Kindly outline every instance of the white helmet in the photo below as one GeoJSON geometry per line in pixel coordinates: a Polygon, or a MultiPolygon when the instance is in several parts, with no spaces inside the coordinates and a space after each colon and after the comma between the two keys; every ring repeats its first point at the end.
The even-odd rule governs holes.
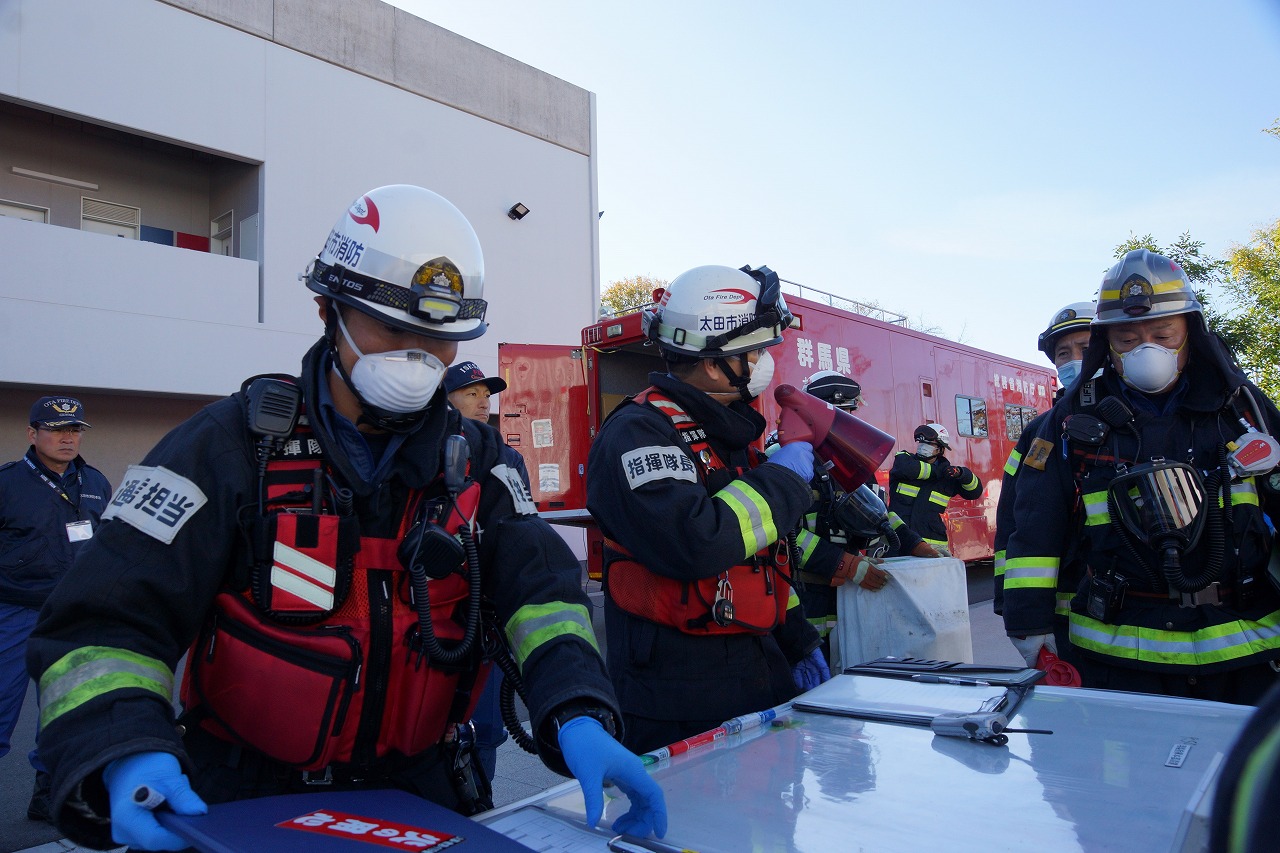
{"type": "Polygon", "coordinates": [[[1096,302],[1077,302],[1063,307],[1052,316],[1048,325],[1038,338],[1038,347],[1052,362],[1054,358],[1054,350],[1057,340],[1064,334],[1074,331],[1087,331],[1097,312],[1096,302]]]}
{"type": "Polygon", "coordinates": [[[950,450],[950,436],[946,427],[938,423],[929,423],[916,428],[913,436],[915,441],[920,442],[937,443],[943,450],[950,450]]]}
{"type": "Polygon", "coordinates": [[[642,327],[647,338],[668,353],[696,358],[713,358],[743,353],[781,343],[783,329],[790,325],[793,318],[782,296],[778,276],[767,267],[735,269],[723,266],[700,266],[679,275],[663,290],[656,307],[643,310],[642,327]]]}
{"type": "Polygon", "coordinates": [[[426,189],[410,185],[390,185],[374,189],[357,199],[335,224],[323,248],[305,276],[308,288],[400,329],[438,339],[471,340],[485,333],[483,287],[483,257],[477,236],[464,215],[446,199],[426,189]]]}

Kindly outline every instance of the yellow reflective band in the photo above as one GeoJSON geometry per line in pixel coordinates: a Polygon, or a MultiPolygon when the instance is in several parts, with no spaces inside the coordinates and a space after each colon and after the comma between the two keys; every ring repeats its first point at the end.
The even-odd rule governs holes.
{"type": "Polygon", "coordinates": [[[908,497],[915,497],[919,495],[920,490],[918,486],[912,485],[904,482],[900,482],[895,487],[895,491],[908,497]]]}
{"type": "Polygon", "coordinates": [[[940,506],[945,507],[949,504],[950,496],[937,492],[931,492],[929,496],[929,501],[934,504],[940,506]]]}
{"type": "Polygon", "coordinates": [[[1015,476],[1023,458],[1015,446],[1011,452],[1003,469],[1006,475],[1015,476]]]}
{"type": "MultiPolygon", "coordinates": [[[[1153,295],[1155,295],[1182,290],[1185,286],[1181,279],[1174,279],[1167,282],[1151,285],[1153,295]]],[[[1098,298],[1099,305],[1105,301],[1118,301],[1121,297],[1121,290],[1117,288],[1100,291],[1098,298]]]]}
{"type": "Polygon", "coordinates": [[[837,624],[834,616],[828,616],[826,617],[813,617],[806,620],[815,628],[821,638],[827,637],[831,631],[837,624]]]}
{"type": "Polygon", "coordinates": [[[926,537],[922,537],[922,541],[923,541],[935,547],[948,547],[948,540],[943,540],[933,539],[926,537]]]}
{"type": "Polygon", "coordinates": [[[779,539],[768,503],[750,484],[742,480],[734,480],[715,494],[713,498],[720,500],[728,506],[738,520],[744,546],[744,558],[758,552],[779,539]]]}
{"type": "MultiPolygon", "coordinates": [[[[1255,479],[1251,477],[1241,483],[1234,483],[1230,485],[1231,501],[1232,505],[1248,505],[1259,506],[1259,499],[1255,479]]],[[[1222,503],[1220,498],[1218,503],[1220,507],[1222,503]]]]}
{"type": "Polygon", "coordinates": [[[919,463],[919,471],[916,479],[924,480],[929,479],[932,473],[932,464],[923,461],[919,463]]]}
{"type": "Polygon", "coordinates": [[[1056,595],[1055,608],[1055,615],[1062,616],[1069,616],[1071,611],[1070,604],[1074,597],[1074,592],[1059,590],[1056,595]]]}
{"type": "Polygon", "coordinates": [[[1276,805],[1264,800],[1265,786],[1280,764],[1280,728],[1273,728],[1247,758],[1237,786],[1235,802],[1231,804],[1231,828],[1229,841],[1231,853],[1244,853],[1248,850],[1263,849],[1262,839],[1254,837],[1257,831],[1255,827],[1259,818],[1276,805]]]}
{"type": "Polygon", "coordinates": [[[117,690],[138,689],[152,692],[165,702],[171,702],[173,687],[173,674],[162,661],[127,650],[113,647],[89,646],[72,651],[49,667],[40,680],[40,722],[42,728],[47,728],[59,717],[98,697],[117,690]]]}
{"type": "Polygon", "coordinates": [[[1055,557],[1023,557],[1019,558],[1006,559],[1003,585],[1005,590],[1016,589],[1055,589],[1060,561],[1055,557]]]}
{"type": "Polygon", "coordinates": [[[1110,518],[1107,501],[1107,492],[1103,491],[1082,494],[1082,500],[1086,513],[1085,526],[1093,526],[1110,524],[1110,518]]]}
{"type": "Polygon", "coordinates": [[[971,491],[978,488],[980,482],[976,475],[972,475],[970,480],[961,486],[961,489],[967,491],[971,491]]]}
{"type": "Polygon", "coordinates": [[[1227,662],[1256,654],[1280,651],[1280,610],[1276,610],[1257,621],[1235,620],[1189,632],[1168,631],[1136,626],[1107,624],[1073,612],[1070,616],[1070,630],[1072,642],[1095,652],[1127,660],[1174,665],[1195,666],[1227,662]]]}
{"type": "Polygon", "coordinates": [[[892,529],[896,530],[904,525],[905,523],[896,513],[891,511],[888,515],[892,529]]]}
{"type": "Polygon", "coordinates": [[[796,542],[801,552],[801,567],[806,566],[816,547],[819,541],[819,537],[815,534],[807,530],[802,529],[796,533],[796,542]]]}
{"type": "Polygon", "coordinates": [[[793,588],[789,593],[787,603],[785,609],[789,611],[800,606],[800,601],[797,594],[793,588]]]}
{"type": "Polygon", "coordinates": [[[1006,551],[1003,549],[994,552],[994,576],[999,577],[1004,575],[1006,567],[1006,551]]]}
{"type": "Polygon", "coordinates": [[[543,604],[532,604],[521,607],[507,624],[505,632],[511,649],[518,665],[523,669],[525,663],[534,652],[544,644],[566,636],[575,636],[585,641],[599,653],[599,649],[591,624],[590,614],[585,606],[560,602],[550,602],[543,604]]]}

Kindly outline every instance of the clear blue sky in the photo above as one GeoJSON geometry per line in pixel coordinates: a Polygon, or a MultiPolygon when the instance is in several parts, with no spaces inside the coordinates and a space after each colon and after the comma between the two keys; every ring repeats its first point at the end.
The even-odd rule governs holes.
{"type": "Polygon", "coordinates": [[[1116,245],[1135,231],[1168,245],[1187,229],[1216,256],[1280,217],[1280,139],[1262,133],[1280,116],[1280,0],[1082,0],[1078,2],[838,2],[534,0],[390,0],[423,18],[597,94],[602,283],[640,273],[667,279],[704,263],[769,265],[784,278],[898,311],[963,343],[1038,362],[1035,338],[1059,306],[1092,297],[1116,245]]]}

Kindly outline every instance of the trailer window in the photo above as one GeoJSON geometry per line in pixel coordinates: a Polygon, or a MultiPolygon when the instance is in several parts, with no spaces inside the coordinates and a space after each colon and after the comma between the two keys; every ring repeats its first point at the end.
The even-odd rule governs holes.
{"type": "Polygon", "coordinates": [[[1038,411],[1034,408],[1015,405],[1005,405],[1007,438],[1015,441],[1020,438],[1026,425],[1038,415],[1038,411]]]}
{"type": "Polygon", "coordinates": [[[959,434],[963,436],[984,438],[988,436],[988,421],[985,401],[980,398],[957,396],[956,401],[957,427],[959,434]]]}

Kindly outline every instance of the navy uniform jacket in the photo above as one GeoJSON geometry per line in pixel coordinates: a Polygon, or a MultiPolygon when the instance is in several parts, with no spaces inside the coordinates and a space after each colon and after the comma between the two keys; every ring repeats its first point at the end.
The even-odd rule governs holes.
{"type": "Polygon", "coordinates": [[[950,464],[943,456],[931,462],[923,460],[913,453],[900,450],[894,457],[889,480],[889,509],[896,513],[904,523],[932,545],[947,545],[947,531],[941,516],[953,495],[967,499],[975,499],[981,495],[983,486],[978,477],[968,468],[959,465],[960,477],[956,479],[948,478],[945,473],[950,464]]]}
{"type": "Polygon", "coordinates": [[[58,475],[39,462],[32,447],[25,457],[0,467],[0,602],[38,609],[70,568],[74,557],[87,540],[71,542],[66,525],[86,520],[96,528],[111,496],[111,487],[105,476],[78,456],[70,463],[64,475],[58,475]],[[41,474],[61,490],[56,490],[42,479],[41,474]]]}
{"type": "MultiPolygon", "coordinates": [[[[1280,596],[1259,573],[1265,566],[1274,540],[1262,514],[1276,518],[1275,498],[1259,489],[1256,477],[1229,483],[1231,529],[1223,531],[1224,561],[1220,579],[1226,603],[1181,607],[1160,574],[1160,557],[1139,542],[1138,552],[1151,570],[1144,570],[1122,538],[1119,521],[1111,517],[1107,502],[1108,485],[1117,475],[1115,458],[1126,466],[1160,457],[1172,462],[1186,462],[1204,473],[1220,466],[1225,443],[1244,432],[1235,413],[1224,408],[1231,388],[1209,360],[1196,351],[1173,392],[1153,397],[1130,390],[1108,364],[1092,390],[1097,401],[1114,395],[1135,411],[1134,433],[1114,429],[1105,444],[1092,449],[1064,439],[1063,421],[1084,408],[1074,385],[1044,419],[1034,440],[1044,452],[1024,458],[1018,473],[1014,529],[1007,544],[1003,586],[1005,628],[1011,636],[1051,633],[1062,557],[1074,554],[1091,573],[1117,572],[1129,582],[1129,591],[1113,624],[1087,615],[1084,577],[1069,613],[1071,645],[1112,665],[1163,672],[1225,671],[1280,656],[1280,596]],[[1243,575],[1255,575],[1253,601],[1238,608],[1231,595],[1243,575]]],[[[1186,573],[1194,576],[1203,568],[1213,537],[1205,533],[1197,547],[1182,557],[1186,573]]],[[[1261,392],[1241,379],[1260,402],[1269,432],[1280,435],[1280,414],[1261,392]]]]}
{"type": "MultiPolygon", "coordinates": [[[[108,520],[47,604],[28,647],[28,667],[41,684],[42,705],[40,750],[53,775],[53,803],[60,828],[79,843],[109,848],[110,827],[101,814],[106,801],[99,771],[110,761],[136,752],[158,750],[176,754],[188,773],[194,771],[175,725],[170,698],[174,668],[200,628],[215,596],[245,559],[240,519],[246,509],[256,506],[257,479],[253,437],[247,432],[244,401],[239,394],[208,406],[163,439],[146,457],[144,465],[163,468],[171,490],[164,503],[142,503],[153,511],[151,533],[139,514],[108,520]],[[99,674],[88,682],[79,674],[88,667],[99,674]]],[[[538,516],[516,475],[498,461],[500,440],[493,428],[467,420],[448,408],[440,390],[422,426],[405,439],[383,479],[368,484],[355,475],[332,435],[325,433],[321,418],[311,418],[312,428],[340,482],[352,489],[362,536],[396,537],[411,490],[428,486],[437,478],[445,436],[463,430],[471,449],[470,476],[481,484],[479,557],[485,593],[492,601],[527,685],[532,722],[544,762],[559,772],[565,772],[548,716],[559,706],[574,701],[610,711],[622,721],[593,633],[579,564],[562,540],[538,516]]],[[[327,348],[322,340],[306,355],[302,372],[307,411],[315,411],[327,348]]],[[[381,697],[362,686],[379,682],[370,659],[354,700],[381,709],[381,697]]],[[[369,571],[370,600],[381,577],[395,572],[369,571]]],[[[403,659],[379,659],[380,666],[404,665],[403,659]]]]}
{"type": "MultiPolygon", "coordinates": [[[[692,460],[670,419],[653,407],[626,402],[609,417],[590,448],[587,477],[587,505],[605,536],[621,544],[648,570],[678,580],[712,578],[768,546],[781,544],[813,500],[808,483],[786,467],[762,464],[709,489],[696,465],[638,471],[626,462],[642,451],[671,453],[692,460]]],[[[725,720],[787,701],[796,693],[788,667],[819,646],[820,639],[804,617],[794,593],[784,625],[765,637],[747,634],[696,636],[627,613],[613,603],[606,588],[606,622],[609,670],[625,713],[660,720],[725,720]]],[[[671,376],[654,373],[649,380],[678,403],[706,430],[711,444],[726,466],[748,466],[748,445],[763,433],[764,419],[741,403],[726,407],[671,376]]]]}

